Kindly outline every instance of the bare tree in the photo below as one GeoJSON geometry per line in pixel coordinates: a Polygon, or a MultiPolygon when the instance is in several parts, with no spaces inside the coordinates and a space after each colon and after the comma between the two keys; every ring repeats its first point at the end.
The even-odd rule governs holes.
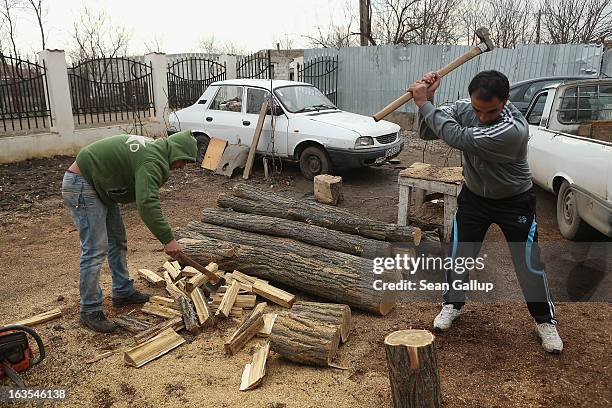
{"type": "Polygon", "coordinates": [[[18,54],[18,50],[16,42],[16,11],[21,8],[22,4],[20,0],[1,0],[0,7],[0,17],[2,20],[2,27],[3,29],[1,34],[3,39],[9,43],[9,47],[16,58],[18,54]]]}
{"type": "Polygon", "coordinates": [[[46,9],[45,9],[43,0],[28,0],[29,6],[34,13],[36,17],[40,32],[42,49],[44,50],[46,47],[46,35],[44,27],[44,18],[46,14],[46,9]]]}
{"type": "Polygon", "coordinates": [[[320,48],[341,48],[359,45],[359,38],[361,34],[358,28],[359,21],[351,4],[347,2],[344,6],[343,11],[343,23],[337,23],[334,15],[330,16],[330,24],[326,27],[320,25],[316,26],[316,33],[302,36],[308,41],[310,46],[320,48]]]}
{"type": "Polygon", "coordinates": [[[274,47],[280,50],[288,50],[293,49],[294,45],[294,39],[288,34],[284,34],[284,35],[280,37],[276,37],[273,42],[274,42],[274,47]]]}
{"type": "Polygon", "coordinates": [[[238,55],[242,55],[246,53],[246,49],[242,45],[235,43],[231,41],[219,41],[213,34],[208,36],[201,38],[198,43],[197,48],[205,53],[210,54],[223,54],[238,55]]]}
{"type": "Polygon", "coordinates": [[[148,53],[156,52],[159,53],[163,52],[164,45],[163,42],[163,38],[160,34],[155,34],[154,37],[148,40],[144,43],[147,54],[148,53]]]}
{"type": "Polygon", "coordinates": [[[109,20],[107,15],[102,11],[94,11],[85,6],[81,9],[81,17],[74,23],[73,32],[74,48],[70,51],[69,55],[72,60],[76,60],[91,59],[99,57],[115,57],[121,54],[126,54],[131,35],[125,27],[112,25],[109,20]]]}
{"type": "Polygon", "coordinates": [[[588,43],[601,42],[608,37],[612,36],[612,0],[543,0],[542,11],[543,24],[548,41],[555,43],[588,43]]]}

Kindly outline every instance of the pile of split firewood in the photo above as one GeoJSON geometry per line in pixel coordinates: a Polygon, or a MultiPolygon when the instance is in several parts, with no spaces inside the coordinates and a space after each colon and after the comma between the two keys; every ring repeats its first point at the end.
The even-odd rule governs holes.
{"type": "Polygon", "coordinates": [[[436,232],[426,232],[415,226],[401,226],[377,221],[331,206],[311,201],[299,200],[239,183],[227,194],[221,194],[218,199],[219,209],[204,209],[202,220],[191,222],[187,227],[176,231],[176,236],[184,246],[184,254],[201,269],[205,265],[206,275],[191,266],[174,261],[166,261],[159,273],[144,269],[139,271],[140,275],[152,284],[164,287],[170,297],[153,296],[142,308],[143,312],[167,319],[153,327],[134,316],[119,316],[116,323],[135,333],[136,345],[124,350],[126,363],[139,367],[177,347],[185,341],[177,332],[184,329],[196,335],[217,319],[236,317],[243,320],[225,343],[225,352],[233,355],[255,336],[269,337],[268,341],[254,353],[252,363],[246,365],[240,388],[244,390],[256,387],[265,373],[266,360],[270,349],[284,358],[300,363],[323,366],[331,366],[341,344],[347,340],[350,332],[351,307],[382,315],[387,314],[395,304],[387,293],[375,289],[374,281],[397,282],[402,278],[398,271],[389,270],[379,275],[373,273],[373,258],[396,254],[399,248],[430,252],[440,251],[440,242],[436,232]],[[277,284],[333,303],[296,302],[294,295],[272,285],[277,284]],[[284,308],[274,313],[266,310],[268,301],[284,308]],[[224,285],[211,289],[211,276],[219,278],[224,285]]]}

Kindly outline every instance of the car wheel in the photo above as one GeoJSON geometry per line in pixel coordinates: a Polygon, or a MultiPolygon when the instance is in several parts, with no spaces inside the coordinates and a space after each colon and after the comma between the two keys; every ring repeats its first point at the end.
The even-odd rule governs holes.
{"type": "Polygon", "coordinates": [[[299,161],[301,173],[307,180],[313,180],[315,176],[322,174],[328,174],[331,169],[331,162],[326,152],[318,147],[312,146],[307,148],[301,153],[299,161]]]}
{"type": "Polygon", "coordinates": [[[571,240],[578,240],[587,236],[590,231],[590,227],[582,220],[578,212],[575,192],[571,188],[570,183],[564,180],[560,187],[557,197],[557,220],[560,232],[564,238],[571,240]]]}
{"type": "Polygon", "coordinates": [[[197,142],[198,149],[196,157],[196,162],[199,166],[201,164],[204,158],[205,153],[207,149],[210,139],[208,136],[202,134],[198,134],[194,136],[197,142]]]}

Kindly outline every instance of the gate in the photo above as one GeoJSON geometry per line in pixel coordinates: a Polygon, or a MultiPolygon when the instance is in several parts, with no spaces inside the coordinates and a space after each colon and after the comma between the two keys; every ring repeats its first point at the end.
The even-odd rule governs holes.
{"type": "Polygon", "coordinates": [[[0,53],[0,118],[3,132],[50,128],[52,124],[51,113],[47,105],[48,97],[46,67],[43,62],[42,66],[32,62],[0,53]]]}
{"type": "Polygon", "coordinates": [[[169,106],[171,110],[180,109],[191,105],[195,103],[203,93],[206,88],[213,82],[226,79],[226,65],[209,59],[193,57],[186,57],[168,64],[167,80],[168,84],[168,96],[169,106]]]}
{"type": "Polygon", "coordinates": [[[338,56],[333,57],[327,56],[322,56],[306,61],[303,66],[298,65],[298,81],[309,83],[315,86],[323,93],[337,106],[338,63],[338,56]]]}
{"type": "Polygon", "coordinates": [[[273,66],[271,62],[271,54],[270,49],[266,51],[262,51],[246,56],[238,58],[236,65],[237,78],[250,78],[269,79],[273,78],[273,66]]]}
{"type": "Polygon", "coordinates": [[[68,69],[68,74],[73,110],[77,123],[114,122],[137,120],[155,115],[154,101],[151,66],[126,57],[103,57],[80,61],[68,69]]]}

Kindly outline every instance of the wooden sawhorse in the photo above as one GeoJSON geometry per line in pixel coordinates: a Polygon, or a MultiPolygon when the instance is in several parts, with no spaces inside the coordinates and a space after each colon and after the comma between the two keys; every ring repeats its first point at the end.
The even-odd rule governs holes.
{"type": "Polygon", "coordinates": [[[424,163],[416,162],[399,173],[398,180],[399,188],[398,225],[407,225],[410,212],[411,201],[414,200],[414,204],[415,208],[419,208],[424,202],[426,193],[440,193],[444,195],[444,201],[443,242],[449,242],[453,224],[454,215],[457,208],[457,199],[463,183],[462,167],[442,167],[424,163]]]}

